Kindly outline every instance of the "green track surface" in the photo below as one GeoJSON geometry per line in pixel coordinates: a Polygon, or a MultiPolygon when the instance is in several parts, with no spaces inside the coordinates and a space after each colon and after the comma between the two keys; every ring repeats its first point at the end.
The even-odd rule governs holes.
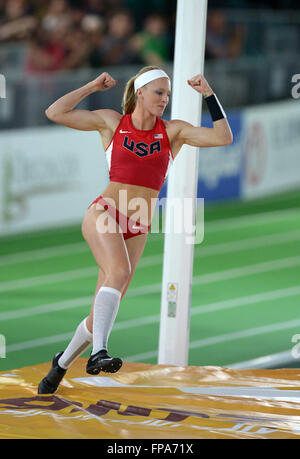
{"type": "MultiPolygon", "coordinates": [[[[195,246],[190,333],[189,365],[227,365],[293,349],[292,337],[300,331],[300,189],[290,192],[248,202],[234,202],[205,206],[205,237],[203,243],[195,246]]],[[[0,332],[6,339],[6,358],[0,358],[0,371],[50,361],[55,353],[65,348],[78,324],[88,314],[96,283],[97,268],[88,247],[83,240],[79,225],[4,237],[0,238],[0,332]]],[[[150,234],[145,250],[126,296],[123,300],[110,339],[109,352],[128,360],[157,364],[163,252],[163,234],[150,234]]],[[[297,366],[298,362],[294,360],[291,365],[297,366]]]]}

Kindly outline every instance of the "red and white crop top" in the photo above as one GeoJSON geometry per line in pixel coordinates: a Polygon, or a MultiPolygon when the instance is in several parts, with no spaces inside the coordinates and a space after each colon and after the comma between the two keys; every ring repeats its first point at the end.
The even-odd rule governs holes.
{"type": "Polygon", "coordinates": [[[139,130],[134,127],[131,118],[131,114],[127,114],[122,117],[119,124],[109,145],[105,152],[108,164],[110,180],[127,184],[136,185],[154,189],[159,191],[165,180],[170,167],[172,166],[174,158],[170,146],[168,136],[163,121],[157,117],[155,127],[151,130],[139,130]]]}

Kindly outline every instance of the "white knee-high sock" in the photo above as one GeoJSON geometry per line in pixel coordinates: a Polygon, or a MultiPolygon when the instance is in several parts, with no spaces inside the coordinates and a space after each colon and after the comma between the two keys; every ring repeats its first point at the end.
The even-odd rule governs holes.
{"type": "Polygon", "coordinates": [[[107,349],[108,339],[116,317],[122,295],[120,291],[110,287],[102,286],[97,293],[94,304],[93,321],[93,346],[92,355],[103,349],[107,349]]]}
{"type": "Polygon", "coordinates": [[[78,326],[73,337],[71,341],[62,355],[58,361],[58,365],[62,368],[67,369],[84,351],[90,347],[92,343],[93,337],[87,328],[86,323],[86,317],[78,326]]]}

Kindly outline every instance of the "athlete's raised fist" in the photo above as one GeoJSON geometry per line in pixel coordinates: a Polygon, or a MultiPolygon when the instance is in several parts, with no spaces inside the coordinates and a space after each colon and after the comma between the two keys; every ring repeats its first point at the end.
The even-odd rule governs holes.
{"type": "Polygon", "coordinates": [[[190,86],[198,92],[205,96],[209,96],[209,95],[213,94],[213,90],[212,90],[204,76],[200,74],[199,74],[188,80],[187,81],[190,86]]]}
{"type": "Polygon", "coordinates": [[[109,74],[110,73],[104,72],[94,80],[91,82],[95,90],[100,91],[104,91],[109,89],[116,85],[117,81],[109,74]]]}

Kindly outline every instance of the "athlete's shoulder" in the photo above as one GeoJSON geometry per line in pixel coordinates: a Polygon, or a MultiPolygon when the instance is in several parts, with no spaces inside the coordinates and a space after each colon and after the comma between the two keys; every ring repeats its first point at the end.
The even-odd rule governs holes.
{"type": "MultiPolygon", "coordinates": [[[[108,129],[109,131],[113,131],[114,132],[117,127],[122,119],[123,115],[118,112],[114,110],[108,109],[98,109],[100,110],[95,110],[94,113],[99,117],[99,121],[102,120],[102,125],[104,121],[105,127],[103,125],[103,128],[99,129],[100,133],[108,129]]],[[[100,127],[100,122],[99,125],[100,127]]]]}
{"type": "Polygon", "coordinates": [[[116,120],[120,121],[123,115],[116,111],[111,109],[98,109],[100,110],[95,110],[94,113],[100,117],[105,120],[116,120]]]}
{"type": "Polygon", "coordinates": [[[167,131],[173,134],[172,137],[180,132],[182,128],[190,124],[180,119],[173,119],[173,120],[166,121],[168,120],[162,120],[164,124],[167,131]]]}
{"type": "Polygon", "coordinates": [[[165,127],[174,126],[181,126],[179,127],[189,124],[187,122],[180,119],[165,120],[163,119],[161,120],[165,123],[165,127]]]}

